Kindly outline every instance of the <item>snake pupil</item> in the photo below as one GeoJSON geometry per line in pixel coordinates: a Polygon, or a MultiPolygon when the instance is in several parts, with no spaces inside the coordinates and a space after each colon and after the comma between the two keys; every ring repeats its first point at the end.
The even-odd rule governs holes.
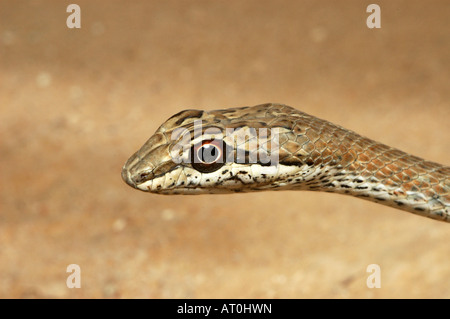
{"type": "Polygon", "coordinates": [[[214,146],[210,144],[206,144],[201,146],[198,151],[198,157],[203,163],[208,164],[215,162],[218,158],[219,154],[219,151],[216,146],[214,146]]]}
{"type": "Polygon", "coordinates": [[[193,146],[191,160],[193,168],[203,173],[208,173],[213,172],[217,170],[224,165],[223,146],[223,142],[214,140],[212,141],[203,141],[201,145],[193,146]]]}

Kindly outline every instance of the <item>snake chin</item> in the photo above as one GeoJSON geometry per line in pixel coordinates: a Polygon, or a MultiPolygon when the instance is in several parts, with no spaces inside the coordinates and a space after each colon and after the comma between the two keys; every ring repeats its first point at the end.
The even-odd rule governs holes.
{"type": "Polygon", "coordinates": [[[283,165],[266,166],[258,164],[248,165],[232,163],[227,163],[217,171],[210,173],[202,173],[188,166],[179,166],[163,175],[136,185],[136,188],[148,192],[167,195],[178,194],[191,195],[204,194],[216,194],[243,193],[268,190],[285,190],[304,187],[305,182],[318,176],[320,172],[305,165],[303,167],[283,165]],[[296,178],[296,183],[293,183],[293,178],[296,178]]]}

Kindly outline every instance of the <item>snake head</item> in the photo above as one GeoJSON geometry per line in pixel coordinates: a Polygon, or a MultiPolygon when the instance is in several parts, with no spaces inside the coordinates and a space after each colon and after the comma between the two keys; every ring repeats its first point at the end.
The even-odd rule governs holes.
{"type": "Polygon", "coordinates": [[[192,194],[245,192],[284,187],[288,187],[287,179],[300,170],[299,165],[291,165],[288,158],[284,165],[280,164],[280,157],[287,159],[286,149],[279,149],[279,137],[293,129],[286,124],[269,126],[268,121],[280,118],[276,111],[287,106],[279,105],[272,107],[273,112],[268,112],[271,105],[211,111],[187,110],[180,112],[169,118],[141,148],[131,156],[122,169],[122,178],[128,185],[143,191],[164,194],[192,194]]]}

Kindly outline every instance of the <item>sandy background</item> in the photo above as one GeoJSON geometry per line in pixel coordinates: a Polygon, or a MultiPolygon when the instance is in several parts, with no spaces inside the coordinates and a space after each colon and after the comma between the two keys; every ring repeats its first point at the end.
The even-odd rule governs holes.
{"type": "Polygon", "coordinates": [[[306,192],[283,192],[206,196],[161,196],[134,191],[121,180],[121,166],[168,117],[185,108],[213,109],[273,102],[284,103],[429,160],[450,164],[450,89],[450,1],[376,1],[381,7],[382,29],[371,30],[366,27],[366,6],[374,1],[75,1],[81,6],[82,28],[77,30],[66,28],[66,6],[74,1],[1,1],[0,6],[0,297],[5,298],[209,298],[272,298],[376,298],[425,297],[450,298],[450,225],[343,195],[306,192]],[[73,263],[81,266],[82,289],[66,288],[66,266],[73,263]],[[381,266],[381,289],[367,289],[367,265],[375,263],[381,266]]]}

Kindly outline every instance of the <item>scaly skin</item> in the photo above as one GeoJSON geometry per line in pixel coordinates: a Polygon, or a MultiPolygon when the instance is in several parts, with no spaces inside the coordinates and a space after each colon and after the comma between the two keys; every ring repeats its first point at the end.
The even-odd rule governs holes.
{"type": "MultiPolygon", "coordinates": [[[[270,190],[310,190],[340,193],[358,197],[438,220],[450,222],[450,167],[428,161],[366,138],[339,126],[284,105],[276,104],[265,104],[256,106],[210,111],[186,110],[172,116],[156,132],[123,166],[122,177],[131,186],[144,191],[163,194],[193,194],[243,192],[270,190]],[[218,138],[222,132],[222,140],[231,148],[233,157],[227,159],[223,166],[212,172],[204,173],[194,168],[191,162],[189,152],[179,153],[184,162],[174,162],[174,150],[181,145],[188,149],[202,141],[218,138]],[[261,137],[260,128],[278,129],[278,143],[268,144],[259,139],[258,144],[250,145],[248,133],[250,128],[257,129],[254,138],[261,137]],[[251,161],[256,150],[255,146],[269,148],[274,145],[272,154],[278,154],[278,160],[269,165],[260,161],[251,161]],[[238,161],[235,155],[240,150],[246,151],[244,163],[238,161]],[[176,134],[183,127],[189,140],[184,140],[176,134]],[[228,137],[226,129],[238,129],[234,136],[228,137]],[[201,131],[196,124],[199,120],[202,125],[201,131]],[[240,141],[236,136],[244,138],[240,141]]],[[[269,131],[269,137],[275,137],[274,131],[269,131]]]]}

